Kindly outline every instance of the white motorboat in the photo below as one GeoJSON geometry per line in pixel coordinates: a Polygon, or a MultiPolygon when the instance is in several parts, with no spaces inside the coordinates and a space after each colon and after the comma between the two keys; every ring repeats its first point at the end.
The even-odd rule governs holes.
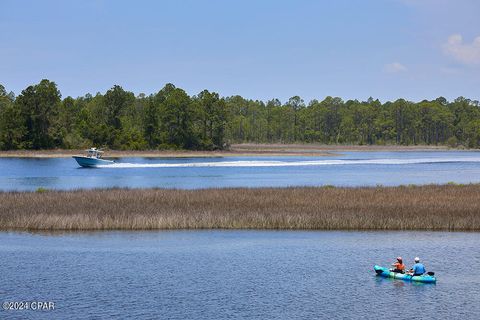
{"type": "Polygon", "coordinates": [[[84,151],[88,152],[86,156],[73,156],[73,157],[81,167],[95,167],[100,165],[104,165],[113,164],[114,162],[115,161],[102,159],[102,157],[103,151],[99,150],[96,148],[91,148],[87,150],[84,151]]]}

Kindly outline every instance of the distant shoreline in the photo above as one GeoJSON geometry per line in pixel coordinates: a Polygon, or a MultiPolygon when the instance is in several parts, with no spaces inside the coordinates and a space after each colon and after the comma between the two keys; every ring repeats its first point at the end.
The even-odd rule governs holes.
{"type": "MultiPolygon", "coordinates": [[[[119,157],[143,157],[147,158],[192,157],[224,157],[249,156],[331,156],[337,153],[345,151],[382,151],[386,152],[391,151],[478,151],[478,149],[470,149],[450,148],[443,146],[427,146],[371,145],[360,146],[356,145],[332,145],[310,144],[237,144],[231,146],[230,150],[214,151],[164,150],[106,150],[105,156],[114,158],[119,157]]],[[[56,158],[69,157],[79,154],[83,154],[84,150],[54,149],[50,150],[22,150],[0,151],[0,158],[11,158],[15,157],[24,158],[56,158]]]]}
{"type": "Polygon", "coordinates": [[[37,231],[137,230],[220,229],[326,230],[397,230],[480,231],[480,184],[460,185],[443,185],[345,188],[328,187],[268,188],[238,188],[187,190],[161,189],[107,189],[68,191],[0,192],[0,230],[37,231]]]}

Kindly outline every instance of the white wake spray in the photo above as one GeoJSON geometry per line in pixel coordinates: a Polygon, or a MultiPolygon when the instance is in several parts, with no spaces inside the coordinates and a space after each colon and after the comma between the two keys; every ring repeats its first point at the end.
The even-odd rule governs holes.
{"type": "Polygon", "coordinates": [[[302,161],[265,161],[259,160],[253,161],[229,161],[207,162],[170,163],[155,163],[151,164],[141,163],[116,163],[108,165],[99,165],[100,168],[168,168],[191,167],[278,167],[301,166],[323,166],[346,165],[366,165],[370,164],[383,165],[396,165],[417,164],[440,163],[480,162],[480,157],[467,157],[463,158],[431,158],[409,159],[387,159],[343,160],[324,160],[302,161]]]}

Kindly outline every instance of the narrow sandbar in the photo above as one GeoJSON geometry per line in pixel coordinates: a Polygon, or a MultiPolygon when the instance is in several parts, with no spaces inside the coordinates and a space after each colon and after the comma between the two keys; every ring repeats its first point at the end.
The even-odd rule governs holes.
{"type": "MultiPolygon", "coordinates": [[[[332,156],[343,152],[354,151],[379,151],[379,152],[400,151],[480,151],[476,149],[449,148],[444,146],[406,146],[390,145],[386,146],[374,145],[363,146],[353,145],[332,145],[310,144],[236,144],[231,146],[228,150],[210,151],[168,150],[105,150],[105,156],[113,158],[126,157],[161,158],[172,158],[176,157],[180,158],[193,157],[225,157],[248,156],[310,156],[315,157],[332,156]]],[[[84,154],[85,150],[54,149],[49,150],[20,150],[0,151],[0,158],[16,157],[23,158],[54,158],[69,157],[80,154],[84,154]]]]}

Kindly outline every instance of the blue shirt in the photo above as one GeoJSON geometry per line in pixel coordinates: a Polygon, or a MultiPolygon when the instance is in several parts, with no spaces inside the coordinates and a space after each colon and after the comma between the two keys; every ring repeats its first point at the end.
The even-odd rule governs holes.
{"type": "Polygon", "coordinates": [[[424,265],[420,263],[416,263],[413,267],[413,273],[416,274],[424,274],[426,271],[424,265]]]}

